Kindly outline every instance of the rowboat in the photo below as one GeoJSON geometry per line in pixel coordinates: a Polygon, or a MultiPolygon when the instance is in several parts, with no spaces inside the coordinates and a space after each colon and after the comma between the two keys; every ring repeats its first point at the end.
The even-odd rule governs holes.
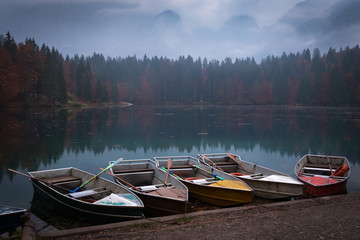
{"type": "Polygon", "coordinates": [[[25,214],[27,210],[23,208],[14,207],[10,206],[0,205],[0,234],[2,234],[14,230],[18,227],[22,225],[22,223],[21,216],[25,214]]]}
{"type": "Polygon", "coordinates": [[[81,170],[72,167],[29,172],[31,182],[35,192],[61,206],[75,216],[80,217],[92,222],[111,222],[134,219],[138,219],[143,217],[142,213],[144,206],[142,202],[137,196],[127,189],[113,182],[81,170]]]}
{"type": "Polygon", "coordinates": [[[168,172],[177,178],[186,185],[189,190],[190,198],[195,198],[207,204],[223,207],[233,206],[251,202],[253,199],[252,189],[242,181],[233,178],[222,172],[200,163],[197,159],[189,156],[173,156],[169,157],[154,157],[158,168],[165,172],[168,172]],[[173,160],[169,169],[168,166],[168,159],[173,160]]]}
{"type": "Polygon", "coordinates": [[[310,195],[317,196],[323,196],[336,194],[341,193],[346,191],[346,185],[347,181],[350,176],[350,165],[348,161],[345,157],[337,156],[314,155],[306,154],[299,160],[294,169],[294,171],[299,181],[303,182],[305,186],[305,192],[310,195]]]}
{"type": "Polygon", "coordinates": [[[284,199],[303,195],[303,184],[290,176],[285,174],[259,165],[242,160],[239,155],[228,153],[218,153],[214,154],[199,154],[198,159],[202,162],[221,171],[223,171],[232,176],[242,180],[252,188],[256,197],[268,199],[284,199]]]}
{"type": "MultiPolygon", "coordinates": [[[[164,216],[174,214],[186,213],[188,198],[188,190],[185,185],[172,176],[171,176],[157,168],[154,160],[148,159],[138,159],[136,160],[125,160],[118,163],[110,168],[110,173],[114,178],[115,182],[135,193],[143,202],[145,207],[144,214],[150,216],[164,216]]],[[[110,162],[111,165],[114,162],[110,162]]]]}

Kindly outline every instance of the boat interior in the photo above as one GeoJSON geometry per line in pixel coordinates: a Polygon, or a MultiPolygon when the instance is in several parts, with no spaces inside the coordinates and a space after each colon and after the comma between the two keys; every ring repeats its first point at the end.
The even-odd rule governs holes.
{"type": "Polygon", "coordinates": [[[314,181],[314,179],[319,179],[319,181],[322,179],[331,179],[331,181],[327,180],[324,184],[342,181],[348,178],[350,174],[348,163],[346,159],[342,157],[332,157],[312,155],[305,155],[299,162],[296,166],[295,169],[299,177],[306,181],[314,181]]]}
{"type": "Polygon", "coordinates": [[[126,160],[112,167],[111,171],[117,177],[121,179],[121,182],[118,178],[116,181],[124,185],[129,186],[130,184],[136,188],[135,190],[145,193],[173,198],[182,199],[187,199],[186,187],[174,180],[169,177],[168,178],[165,186],[166,173],[156,168],[156,164],[151,160],[126,160]]]}
{"type": "MultiPolygon", "coordinates": [[[[112,172],[118,177],[123,180],[122,183],[129,183],[134,186],[138,188],[142,192],[149,192],[161,188],[165,186],[164,179],[165,174],[161,174],[155,171],[156,168],[155,165],[150,164],[150,160],[128,160],[116,165],[112,167],[112,172]]],[[[167,188],[175,188],[171,181],[168,181],[166,185],[167,188]]]]}
{"type": "MultiPolygon", "coordinates": [[[[330,169],[329,165],[318,164],[306,163],[302,169],[301,174],[301,176],[305,176],[312,177],[316,176],[319,177],[330,177],[332,173],[334,173],[336,170],[337,169],[343,165],[332,165],[332,168],[330,169]]],[[[333,178],[338,180],[342,180],[348,178],[345,176],[333,176],[333,178]]]]}
{"type": "MultiPolygon", "coordinates": [[[[185,181],[191,182],[197,184],[206,185],[220,181],[214,176],[212,176],[212,174],[205,171],[200,168],[195,167],[195,165],[199,165],[199,164],[196,159],[192,159],[191,157],[176,157],[172,159],[172,164],[170,168],[171,173],[176,177],[176,176],[180,178],[185,181]]],[[[159,166],[165,168],[163,169],[167,171],[167,158],[165,159],[159,158],[155,160],[157,160],[159,166]]]]}
{"type": "Polygon", "coordinates": [[[83,200],[89,202],[94,202],[103,198],[111,194],[111,190],[102,187],[87,189],[87,187],[85,186],[77,191],[73,193],[71,191],[82,185],[82,178],[70,175],[64,175],[62,176],[50,177],[40,179],[44,182],[49,183],[51,187],[64,194],[72,197],[76,199],[83,200]]]}
{"type": "MultiPolygon", "coordinates": [[[[237,177],[256,180],[257,179],[263,179],[269,176],[278,175],[283,175],[276,172],[250,163],[246,162],[242,160],[238,163],[226,154],[206,154],[204,155],[199,155],[199,159],[205,163],[220,170],[231,174],[237,177]]],[[[235,159],[239,160],[241,158],[237,155],[231,154],[235,159]]]]}
{"type": "Polygon", "coordinates": [[[154,176],[154,170],[152,169],[126,169],[124,170],[118,170],[114,171],[114,174],[122,179],[127,182],[135,186],[143,186],[157,184],[163,183],[161,181],[154,176]]]}
{"type": "Polygon", "coordinates": [[[82,184],[82,179],[79,177],[74,176],[70,175],[61,175],[63,176],[59,176],[42,178],[40,179],[44,182],[45,182],[49,183],[51,188],[52,187],[56,189],[56,190],[61,192],[62,193],[66,193],[78,187],[82,184]]]}

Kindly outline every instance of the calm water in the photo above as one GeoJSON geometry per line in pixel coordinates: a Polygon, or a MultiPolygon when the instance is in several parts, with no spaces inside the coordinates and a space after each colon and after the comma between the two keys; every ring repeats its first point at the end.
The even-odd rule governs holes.
{"type": "MultiPolygon", "coordinates": [[[[187,155],[195,156],[199,153],[212,153],[229,152],[238,154],[244,159],[294,176],[293,169],[296,162],[306,153],[346,156],[351,163],[352,175],[348,182],[348,193],[360,192],[360,109],[338,108],[233,107],[147,107],[136,106],[124,108],[70,110],[25,112],[15,111],[0,112],[0,168],[0,204],[30,208],[34,190],[27,178],[10,172],[6,169],[11,168],[23,172],[72,166],[93,173],[98,173],[100,167],[106,167],[108,162],[122,157],[126,159],[151,158],[155,156],[187,155]]],[[[101,176],[113,180],[105,174],[101,176]]]]}

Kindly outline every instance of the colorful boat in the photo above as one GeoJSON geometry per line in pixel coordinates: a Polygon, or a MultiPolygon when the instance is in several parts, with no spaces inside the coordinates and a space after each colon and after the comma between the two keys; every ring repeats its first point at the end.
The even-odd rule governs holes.
{"type": "MultiPolygon", "coordinates": [[[[127,188],[136,194],[143,202],[145,207],[144,212],[145,216],[164,216],[174,214],[186,213],[188,200],[188,190],[185,185],[175,178],[157,168],[154,160],[148,159],[139,159],[137,160],[124,160],[119,162],[110,168],[110,173],[114,178],[115,182],[127,188]]],[[[111,165],[114,162],[110,162],[111,165]]]]}
{"type": "Polygon", "coordinates": [[[350,165],[348,161],[345,157],[337,156],[313,155],[307,154],[302,157],[298,162],[295,167],[294,171],[299,181],[303,182],[305,186],[305,192],[310,195],[315,196],[323,196],[337,194],[341,193],[346,192],[346,184],[351,172],[350,169],[350,165]]]}
{"type": "Polygon", "coordinates": [[[271,199],[281,199],[295,197],[303,195],[303,184],[290,176],[285,174],[259,165],[242,160],[240,156],[232,153],[216,153],[214,154],[199,154],[198,159],[202,162],[221,171],[223,171],[232,176],[242,180],[252,188],[256,197],[271,199]]]}
{"type": "Polygon", "coordinates": [[[221,207],[235,206],[241,204],[248,203],[253,200],[253,191],[247,184],[240,180],[235,179],[222,172],[201,163],[195,158],[188,156],[172,156],[168,157],[156,157],[154,158],[157,164],[157,167],[165,172],[168,172],[168,167],[169,159],[171,159],[172,164],[171,164],[169,173],[177,178],[186,185],[189,190],[190,198],[195,198],[205,203],[221,207]]]}
{"type": "Polygon", "coordinates": [[[0,234],[1,234],[15,230],[16,228],[21,226],[22,225],[22,221],[21,217],[25,214],[27,210],[23,208],[19,208],[10,206],[0,205],[0,234]]]}
{"type": "Polygon", "coordinates": [[[138,219],[143,217],[142,213],[144,206],[141,200],[133,193],[127,189],[115,183],[100,177],[72,167],[56,169],[29,172],[34,190],[42,196],[51,200],[75,216],[80,217],[93,222],[111,222],[134,219],[138,219]]]}

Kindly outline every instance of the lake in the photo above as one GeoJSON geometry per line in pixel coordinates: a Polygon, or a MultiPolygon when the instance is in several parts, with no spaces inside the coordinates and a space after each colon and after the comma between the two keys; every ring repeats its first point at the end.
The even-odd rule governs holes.
{"type": "MultiPolygon", "coordinates": [[[[306,153],[345,156],[350,161],[352,174],[348,182],[347,193],[360,192],[360,108],[283,107],[195,106],[158,107],[144,106],[132,106],[128,107],[25,111],[19,110],[1,110],[0,115],[0,142],[0,204],[29,208],[33,197],[33,189],[27,178],[8,171],[8,167],[23,172],[72,166],[96,174],[100,167],[106,167],[109,162],[120,158],[131,159],[153,158],[155,156],[195,156],[204,153],[221,153],[228,152],[240,155],[242,159],[280,171],[295,177],[293,170],[296,163],[306,153]]],[[[101,176],[113,180],[106,173],[101,176]]]]}

